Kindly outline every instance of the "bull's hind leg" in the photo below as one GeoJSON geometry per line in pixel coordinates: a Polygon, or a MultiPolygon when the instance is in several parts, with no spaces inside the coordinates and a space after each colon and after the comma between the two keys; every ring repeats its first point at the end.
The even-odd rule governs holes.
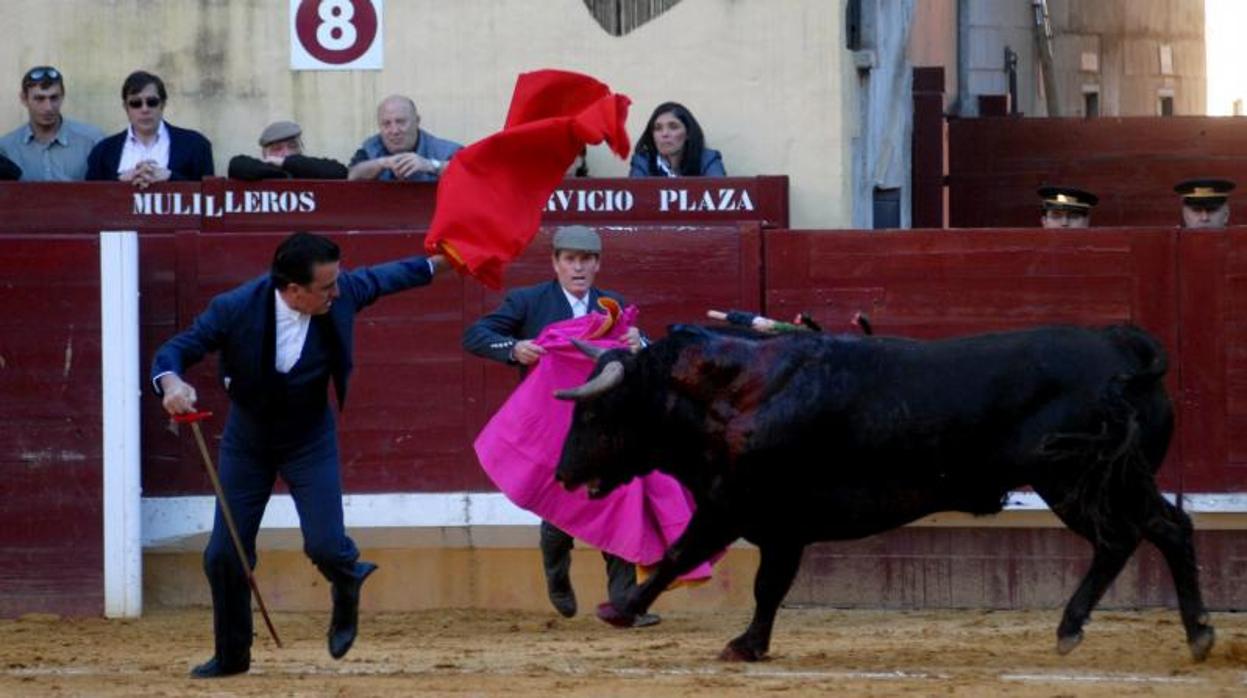
{"type": "Polygon", "coordinates": [[[1188,515],[1161,497],[1158,493],[1153,493],[1152,513],[1147,517],[1143,532],[1144,537],[1159,549],[1165,558],[1174,582],[1179,604],[1180,613],[1187,635],[1189,648],[1195,661],[1204,661],[1212,649],[1215,639],[1215,632],[1208,622],[1208,615],[1203,603],[1198,581],[1198,570],[1192,537],[1192,524],[1188,515]]]}
{"type": "Polygon", "coordinates": [[[1065,607],[1057,632],[1057,652],[1067,654],[1079,645],[1083,638],[1083,628],[1093,609],[1122,570],[1141,541],[1142,531],[1129,521],[1097,526],[1094,522],[1096,516],[1095,509],[1055,496],[1055,492],[1068,491],[1070,486],[1067,482],[1057,486],[1035,483],[1035,489],[1047,502],[1057,516],[1073,531],[1089,541],[1093,547],[1093,555],[1090,567],[1065,607]]]}
{"type": "Polygon", "coordinates": [[[803,549],[802,545],[768,543],[760,546],[760,563],[756,573],[754,589],[756,606],[752,621],[744,633],[728,643],[720,655],[720,659],[731,661],[756,661],[762,659],[768,651],[775,618],[780,604],[790,588],[800,564],[803,549]]]}
{"type": "Polygon", "coordinates": [[[1090,568],[1066,606],[1057,631],[1057,651],[1064,656],[1078,646],[1083,638],[1083,628],[1092,611],[1108,588],[1120,573],[1139,543],[1137,535],[1131,540],[1121,540],[1114,544],[1094,543],[1094,537],[1084,535],[1093,541],[1095,547],[1090,568]]]}

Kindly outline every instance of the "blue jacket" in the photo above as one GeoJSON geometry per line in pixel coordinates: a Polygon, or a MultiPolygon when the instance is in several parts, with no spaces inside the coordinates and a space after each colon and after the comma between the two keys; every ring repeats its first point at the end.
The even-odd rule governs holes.
{"type": "MultiPolygon", "coordinates": [[[[636,151],[631,160],[630,177],[662,177],[667,176],[665,172],[659,168],[655,161],[651,167],[650,152],[636,151]]],[[[698,176],[726,176],[725,170],[720,151],[708,148],[703,149],[698,176]]]]}
{"type": "MultiPolygon", "coordinates": [[[[173,181],[185,180],[196,181],[215,173],[211,145],[207,138],[195,130],[179,128],[165,122],[170,136],[169,161],[168,166],[173,181]]],[[[89,153],[86,180],[107,181],[118,181],[118,169],[128,130],[124,130],[100,141],[89,153]]]]}
{"type": "MultiPolygon", "coordinates": [[[[466,330],[462,339],[463,348],[473,354],[513,365],[518,365],[511,357],[511,350],[517,341],[535,338],[547,325],[573,318],[571,306],[557,280],[509,291],[498,309],[484,316],[466,330]]],[[[597,300],[603,296],[616,300],[621,307],[627,305],[621,297],[613,292],[590,288],[588,307],[591,313],[597,309],[597,300]]]]}
{"type": "MultiPolygon", "coordinates": [[[[275,371],[275,288],[269,276],[265,275],[215,297],[187,330],[173,337],[158,349],[153,360],[151,376],[157,395],[161,392],[154,378],[169,371],[180,375],[210,352],[220,351],[220,381],[233,403],[247,408],[263,404],[266,371],[275,371]]],[[[341,272],[338,279],[340,294],[327,312],[338,358],[331,372],[339,408],[344,406],[349,376],[352,368],[353,326],[356,314],[382,296],[429,283],[433,277],[426,257],[415,256],[366,268],[341,272]]]]}

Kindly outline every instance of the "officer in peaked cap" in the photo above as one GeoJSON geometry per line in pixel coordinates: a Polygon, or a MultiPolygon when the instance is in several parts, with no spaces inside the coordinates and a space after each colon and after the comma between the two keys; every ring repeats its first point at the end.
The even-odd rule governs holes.
{"type": "Polygon", "coordinates": [[[1235,184],[1229,180],[1210,178],[1184,180],[1173,188],[1182,198],[1182,224],[1184,228],[1199,229],[1223,229],[1228,223],[1230,212],[1228,198],[1229,192],[1235,188],[1235,184]]]}
{"type": "Polygon", "coordinates": [[[1090,211],[1098,202],[1098,197],[1091,193],[1077,188],[1060,186],[1044,186],[1037,191],[1041,199],[1041,224],[1043,228],[1090,228],[1090,211]]]}

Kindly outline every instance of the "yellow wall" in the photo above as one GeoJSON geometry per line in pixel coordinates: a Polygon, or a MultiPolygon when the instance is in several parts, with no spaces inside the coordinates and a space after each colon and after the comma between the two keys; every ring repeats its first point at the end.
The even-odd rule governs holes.
{"type": "MultiPolygon", "coordinates": [[[[491,548],[457,549],[412,547],[362,550],[362,558],[379,564],[379,571],[369,579],[363,599],[363,609],[377,611],[405,611],[436,608],[485,608],[551,612],[539,555],[535,545],[529,548],[491,548]]],[[[303,611],[330,608],[329,585],[300,550],[261,550],[255,576],[268,609],[278,611],[303,611]]],[[[753,577],[759,560],[756,547],[733,547],[715,566],[713,577],[697,586],[676,588],[663,594],[654,608],[659,612],[676,609],[689,610],[750,609],[753,605],[753,577]]],[[[144,554],[144,608],[211,606],[210,590],[202,571],[202,553],[168,552],[144,554]]],[[[602,557],[597,551],[582,545],[574,550],[571,577],[582,614],[592,613],[597,603],[606,600],[606,579],[602,557]]]]}
{"type": "MultiPolygon", "coordinates": [[[[212,140],[219,173],[233,154],[255,152],[258,132],[268,121],[291,117],[303,124],[308,151],[345,160],[375,127],[375,104],[388,93],[405,93],[416,99],[426,128],[437,135],[467,143],[487,135],[502,125],[516,73],[548,66],[592,74],[635,100],[628,127],[634,139],[656,103],[671,99],[685,103],[701,121],[710,146],[722,150],[730,175],[789,174],[792,186],[792,221],[796,227],[842,227],[851,220],[848,141],[843,92],[847,65],[842,36],[843,3],[824,0],[686,0],[624,37],[612,37],[597,25],[581,0],[385,0],[385,69],[377,72],[293,72],[289,69],[288,4],[285,0],[76,0],[5,0],[1,8],[6,40],[0,43],[0,65],[7,68],[12,100],[0,100],[0,132],[23,123],[26,114],[16,99],[21,71],[47,62],[65,71],[68,81],[67,115],[92,122],[112,134],[126,125],[118,91],[126,74],[141,67],[162,76],[171,91],[166,117],[172,123],[201,130],[212,140]]],[[[590,154],[591,171],[598,176],[625,176],[627,167],[600,148],[590,154]]]]}

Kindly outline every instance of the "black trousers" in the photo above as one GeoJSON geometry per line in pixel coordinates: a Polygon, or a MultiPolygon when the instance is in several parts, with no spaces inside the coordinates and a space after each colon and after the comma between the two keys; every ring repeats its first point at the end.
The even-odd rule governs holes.
{"type": "MultiPolygon", "coordinates": [[[[540,527],[540,546],[545,574],[547,580],[568,574],[571,560],[571,552],[574,546],[574,538],[547,521],[543,520],[540,527]]],[[[636,585],[636,575],[635,564],[603,551],[602,555],[606,565],[608,598],[616,609],[622,609],[629,594],[636,585]]]]}

